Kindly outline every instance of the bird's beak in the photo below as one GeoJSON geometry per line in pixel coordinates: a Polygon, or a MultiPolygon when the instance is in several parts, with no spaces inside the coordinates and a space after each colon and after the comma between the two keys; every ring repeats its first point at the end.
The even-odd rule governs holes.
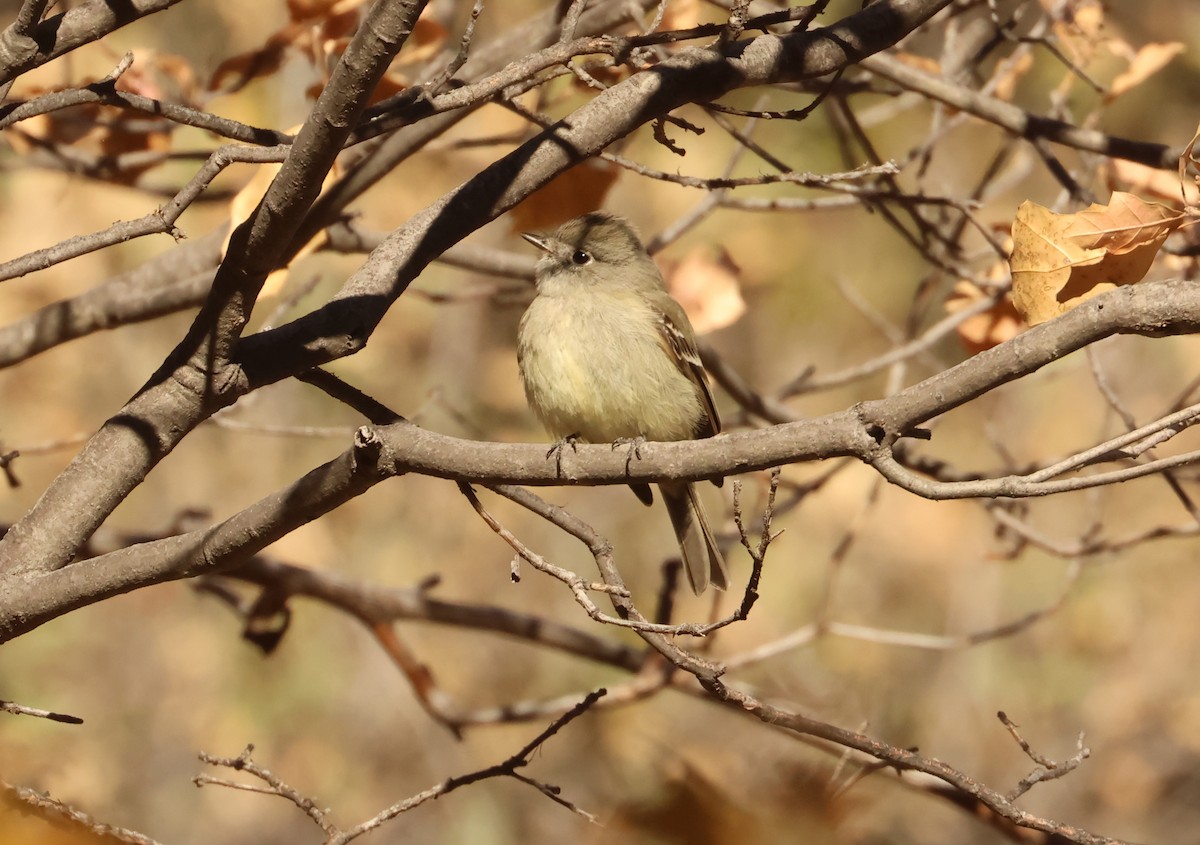
{"type": "Polygon", "coordinates": [[[522,238],[534,246],[543,251],[548,253],[551,251],[549,241],[546,237],[533,233],[521,233],[522,238]]]}

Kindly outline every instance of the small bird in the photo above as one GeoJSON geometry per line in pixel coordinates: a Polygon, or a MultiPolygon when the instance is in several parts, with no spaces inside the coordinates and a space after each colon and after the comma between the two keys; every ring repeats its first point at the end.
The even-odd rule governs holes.
{"type": "MultiPolygon", "coordinates": [[[[689,440],[713,436],[720,431],[720,422],[696,346],[695,333],[682,307],[668,294],[662,276],[631,225],[620,216],[596,211],[567,222],[548,235],[524,233],[523,238],[543,252],[535,270],[537,294],[520,321],[517,358],[528,402],[551,435],[561,441],[628,443],[689,440]]],[[[699,595],[710,584],[719,590],[727,587],[726,567],[693,484],[685,482],[666,482],[658,484],[675,532],[691,587],[699,595]]],[[[648,484],[631,485],[645,504],[653,502],[648,484]]]]}

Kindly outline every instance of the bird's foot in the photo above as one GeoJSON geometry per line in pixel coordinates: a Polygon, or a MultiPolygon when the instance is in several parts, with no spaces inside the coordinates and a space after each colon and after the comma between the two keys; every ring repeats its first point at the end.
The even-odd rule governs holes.
{"type": "Polygon", "coordinates": [[[645,437],[639,436],[631,438],[620,437],[613,441],[612,448],[614,451],[620,447],[627,447],[626,469],[628,473],[631,463],[635,458],[640,461],[641,457],[640,447],[647,442],[645,437]]]}
{"type": "Polygon", "coordinates": [[[573,452],[577,451],[577,445],[580,440],[580,435],[577,433],[572,433],[555,442],[546,453],[546,459],[553,457],[556,465],[556,473],[558,477],[563,477],[563,469],[562,465],[563,453],[566,447],[569,446],[573,452]]]}

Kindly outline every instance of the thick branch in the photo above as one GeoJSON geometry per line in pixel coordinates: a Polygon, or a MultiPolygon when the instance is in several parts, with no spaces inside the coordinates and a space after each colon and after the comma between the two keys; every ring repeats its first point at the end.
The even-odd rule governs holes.
{"type": "Polygon", "coordinates": [[[27,39],[0,39],[0,84],[7,83],[23,73],[86,44],[100,39],[109,33],[145,16],[164,10],[176,4],[181,0],[128,0],[118,3],[107,0],[91,0],[64,13],[44,20],[29,31],[27,39]]]}
{"type": "Polygon", "coordinates": [[[191,430],[215,411],[232,403],[244,389],[239,368],[229,366],[229,350],[239,337],[267,274],[274,269],[320,190],[320,186],[384,72],[409,35],[424,3],[417,1],[394,3],[378,0],[358,30],[289,151],[287,159],[251,218],[234,231],[209,297],[185,337],[138,395],[100,429],[71,464],[60,474],[30,512],[0,542],[0,571],[53,568],[69,561],[77,548],[162,458],[191,430]],[[41,538],[38,526],[53,525],[52,539],[41,538]]]}
{"type": "Polygon", "coordinates": [[[718,47],[686,49],[656,66],[602,92],[584,106],[489,167],[412,218],[375,250],[364,267],[352,276],[328,305],[286,326],[248,338],[237,353],[252,386],[269,383],[360,350],[390,305],[435,257],[560,174],[638,128],[684,104],[711,100],[738,88],[828,75],[859,61],[865,56],[889,47],[948,4],[949,0],[884,0],[826,29],[787,35],[767,35],[718,47]]]}
{"type": "Polygon", "coordinates": [[[1064,121],[1031,114],[1010,103],[929,75],[891,56],[875,55],[863,60],[861,66],[907,89],[915,91],[1003,128],[1017,136],[1030,140],[1043,139],[1078,149],[1137,162],[1153,167],[1171,170],[1176,168],[1181,150],[1172,150],[1165,145],[1138,141],[1112,136],[1096,130],[1077,127],[1064,121]]]}
{"type": "MultiPolygon", "coordinates": [[[[234,567],[300,525],[312,521],[388,477],[413,472],[464,482],[548,486],[567,484],[611,484],[668,479],[700,479],[742,473],[792,463],[847,455],[875,465],[891,454],[892,445],[908,431],[1003,384],[1033,372],[1074,350],[1113,334],[1166,335],[1200,330],[1200,291],[1187,282],[1159,282],[1115,290],[1088,301],[1068,313],[894,395],[820,418],[689,442],[645,444],[639,460],[631,462],[605,445],[582,445],[567,459],[563,478],[555,461],[546,459],[544,446],[470,441],[437,434],[406,423],[360,429],[352,449],[288,487],[209,529],[147,543],[39,575],[29,572],[8,577],[0,594],[0,641],[10,639],[75,608],[140,587],[234,567]]],[[[1015,489],[1010,495],[1043,495],[1057,491],[1052,478],[1044,488],[1015,489]]]]}

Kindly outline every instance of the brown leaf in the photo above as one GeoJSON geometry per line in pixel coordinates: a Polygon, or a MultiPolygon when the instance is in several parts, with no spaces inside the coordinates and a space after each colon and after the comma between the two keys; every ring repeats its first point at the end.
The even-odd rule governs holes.
{"type": "Polygon", "coordinates": [[[207,87],[209,91],[237,92],[254,79],[274,73],[282,66],[287,49],[309,34],[309,27],[298,24],[290,24],[270,36],[261,49],[236,55],[221,62],[211,75],[207,87]]]}
{"type": "Polygon", "coordinates": [[[1185,46],[1182,42],[1149,43],[1140,48],[1133,57],[1128,68],[1113,80],[1105,97],[1105,102],[1111,102],[1116,98],[1134,88],[1166,66],[1173,58],[1184,50],[1185,46]]]}
{"type": "MultiPolygon", "coordinates": [[[[1025,328],[1025,323],[1016,309],[1009,294],[997,301],[988,310],[970,317],[960,323],[956,330],[962,344],[972,354],[991,348],[1012,338],[1025,328]]],[[[947,313],[957,313],[990,296],[974,283],[964,279],[956,283],[944,306],[947,313]]],[[[1006,275],[1007,271],[1002,265],[998,265],[1001,272],[1006,275]]]]}
{"type": "Polygon", "coordinates": [[[293,22],[311,21],[317,18],[336,16],[362,5],[366,0],[287,0],[287,7],[291,18],[293,22]]]}
{"type": "Polygon", "coordinates": [[[195,71],[191,63],[181,56],[152,49],[142,49],[137,52],[137,62],[115,82],[116,89],[157,99],[196,105],[196,81],[195,71]]]}
{"type": "Polygon", "coordinates": [[[290,22],[269,36],[261,49],[237,55],[222,62],[213,73],[208,84],[209,91],[222,90],[226,93],[236,92],[255,79],[271,74],[279,70],[291,51],[315,58],[314,45],[320,45],[324,55],[340,56],[361,21],[361,7],[366,0],[289,0],[290,22]]]}
{"type": "Polygon", "coordinates": [[[690,29],[697,26],[701,23],[699,0],[675,0],[667,4],[662,23],[660,28],[665,31],[685,29],[690,29]]]}
{"type": "Polygon", "coordinates": [[[1105,21],[1104,5],[1098,0],[1079,0],[1066,6],[1057,0],[1039,0],[1054,21],[1052,28],[1057,43],[1076,65],[1086,65],[1092,58],[1100,43],[1107,40],[1104,33],[1105,21]]]}
{"type": "Polygon", "coordinates": [[[1090,297],[1115,287],[1140,281],[1148,271],[1158,251],[1169,234],[1187,220],[1186,214],[1156,203],[1148,203],[1129,193],[1114,193],[1108,206],[1095,204],[1076,214],[1057,214],[1028,200],[1019,207],[1013,226],[1013,247],[1011,259],[1014,304],[1031,325],[1049,320],[1090,297]]]}
{"type": "Polygon", "coordinates": [[[1187,205],[1197,205],[1200,201],[1200,193],[1194,184],[1181,183],[1177,173],[1122,159],[1111,159],[1104,163],[1106,183],[1110,190],[1121,190],[1169,203],[1177,203],[1182,199],[1187,205]]]}
{"type": "Polygon", "coordinates": [[[589,159],[558,176],[514,207],[508,216],[515,231],[533,231],[547,229],[572,218],[594,210],[602,205],[605,197],[620,173],[615,166],[601,160],[589,159]]]}
{"type": "MultiPolygon", "coordinates": [[[[229,215],[230,225],[221,248],[222,260],[225,255],[234,230],[251,216],[282,167],[282,163],[267,163],[256,166],[253,176],[236,194],[230,204],[229,215]]],[[[287,266],[278,268],[269,274],[260,293],[260,298],[272,296],[280,292],[286,283],[290,272],[290,266],[301,258],[315,251],[324,241],[326,234],[321,232],[303,245],[287,266]]],[[[337,178],[338,170],[335,166],[326,176],[322,186],[323,191],[337,178]]],[[[298,126],[288,130],[293,134],[299,130],[298,126]]]]}
{"type": "Polygon", "coordinates": [[[994,87],[994,96],[1009,103],[1013,99],[1018,84],[1034,66],[1034,59],[1032,51],[1019,54],[1014,60],[998,63],[992,82],[994,87]]]}
{"type": "MultiPolygon", "coordinates": [[[[1200,126],[1198,126],[1196,132],[1185,147],[1179,158],[1178,163],[1177,172],[1181,184],[1186,184],[1189,165],[1196,165],[1199,163],[1195,155],[1197,144],[1200,143],[1200,126]]],[[[1200,179],[1195,179],[1192,184],[1200,183],[1200,179]]]]}
{"type": "Polygon", "coordinates": [[[425,7],[413,28],[412,35],[397,58],[398,65],[411,65],[420,63],[432,58],[442,49],[449,35],[449,31],[431,12],[430,7],[425,7]]]}
{"type": "Polygon", "coordinates": [[[722,248],[716,256],[706,247],[697,247],[666,273],[667,288],[685,309],[697,334],[703,334],[731,325],[746,311],[746,305],[741,295],[740,270],[727,253],[722,248]]]}
{"type": "Polygon", "coordinates": [[[174,125],[166,121],[154,122],[115,108],[94,104],[83,104],[70,109],[35,116],[8,130],[4,135],[17,154],[26,154],[38,149],[60,150],[69,146],[74,152],[73,156],[93,177],[121,184],[134,184],[143,173],[161,163],[170,149],[174,125]],[[162,155],[128,156],[136,153],[158,153],[162,155]]]}
{"type": "Polygon", "coordinates": [[[935,58],[923,56],[905,51],[899,51],[894,55],[904,64],[933,76],[942,76],[942,71],[941,63],[935,58]]]}

